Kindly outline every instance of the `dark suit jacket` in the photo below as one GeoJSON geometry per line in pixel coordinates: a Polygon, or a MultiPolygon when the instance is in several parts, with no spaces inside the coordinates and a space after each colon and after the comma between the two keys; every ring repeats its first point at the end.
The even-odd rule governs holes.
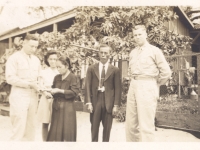
{"type": "MultiPolygon", "coordinates": [[[[111,113],[114,105],[119,105],[120,100],[121,96],[121,86],[120,73],[119,68],[109,64],[107,72],[106,72],[104,84],[105,90],[105,106],[108,113],[111,113]]],[[[95,107],[97,103],[97,97],[99,82],[99,63],[92,65],[88,68],[86,77],[85,88],[85,103],[92,103],[93,107],[94,112],[95,111],[95,107]]]]}

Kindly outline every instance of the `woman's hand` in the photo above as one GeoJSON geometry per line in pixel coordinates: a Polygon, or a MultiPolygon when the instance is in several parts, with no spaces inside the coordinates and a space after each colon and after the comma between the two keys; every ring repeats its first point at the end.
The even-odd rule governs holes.
{"type": "Polygon", "coordinates": [[[53,98],[52,94],[46,91],[45,90],[44,94],[47,99],[49,99],[53,98]]]}
{"type": "Polygon", "coordinates": [[[57,93],[63,93],[63,90],[56,88],[55,88],[51,90],[51,94],[53,94],[53,95],[57,93]]]}

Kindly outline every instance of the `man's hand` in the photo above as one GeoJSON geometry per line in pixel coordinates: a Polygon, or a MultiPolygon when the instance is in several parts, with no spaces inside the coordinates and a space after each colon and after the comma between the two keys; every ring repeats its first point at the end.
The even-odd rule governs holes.
{"type": "Polygon", "coordinates": [[[90,112],[91,114],[93,112],[93,108],[92,104],[87,104],[88,108],[88,109],[90,112]]]}
{"type": "Polygon", "coordinates": [[[37,83],[33,82],[32,81],[29,85],[30,87],[38,92],[40,91],[40,88],[37,83]]]}
{"type": "Polygon", "coordinates": [[[112,115],[115,116],[117,114],[118,110],[118,106],[114,106],[112,111],[112,115]]]}

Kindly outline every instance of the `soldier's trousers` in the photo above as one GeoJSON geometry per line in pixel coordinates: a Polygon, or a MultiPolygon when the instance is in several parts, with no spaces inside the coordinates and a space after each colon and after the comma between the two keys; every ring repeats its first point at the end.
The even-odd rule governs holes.
{"type": "Polygon", "coordinates": [[[155,137],[154,138],[155,126],[154,122],[155,116],[157,103],[158,95],[158,86],[156,81],[153,77],[152,79],[144,80],[138,80],[132,79],[130,85],[127,97],[126,121],[126,141],[129,142],[147,142],[154,141],[155,137]]]}

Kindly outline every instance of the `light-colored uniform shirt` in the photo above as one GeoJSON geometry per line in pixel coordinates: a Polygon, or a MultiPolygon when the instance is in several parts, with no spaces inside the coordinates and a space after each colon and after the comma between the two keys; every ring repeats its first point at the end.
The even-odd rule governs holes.
{"type": "Polygon", "coordinates": [[[36,93],[37,92],[33,89],[30,89],[29,84],[31,82],[37,82],[39,75],[40,77],[41,66],[40,61],[36,56],[32,55],[28,55],[22,50],[16,52],[9,57],[6,63],[6,82],[12,85],[11,92],[9,97],[9,101],[18,105],[17,103],[22,106],[22,104],[26,103],[26,106],[29,105],[31,97],[31,94],[34,98],[36,93]]]}
{"type": "Polygon", "coordinates": [[[141,47],[137,47],[131,51],[129,61],[129,67],[131,72],[131,76],[132,76],[151,77],[156,78],[158,82],[159,85],[161,85],[165,83],[170,77],[171,75],[171,71],[169,65],[166,60],[161,50],[158,48],[154,46],[149,44],[150,43],[146,43],[141,47]]]}

